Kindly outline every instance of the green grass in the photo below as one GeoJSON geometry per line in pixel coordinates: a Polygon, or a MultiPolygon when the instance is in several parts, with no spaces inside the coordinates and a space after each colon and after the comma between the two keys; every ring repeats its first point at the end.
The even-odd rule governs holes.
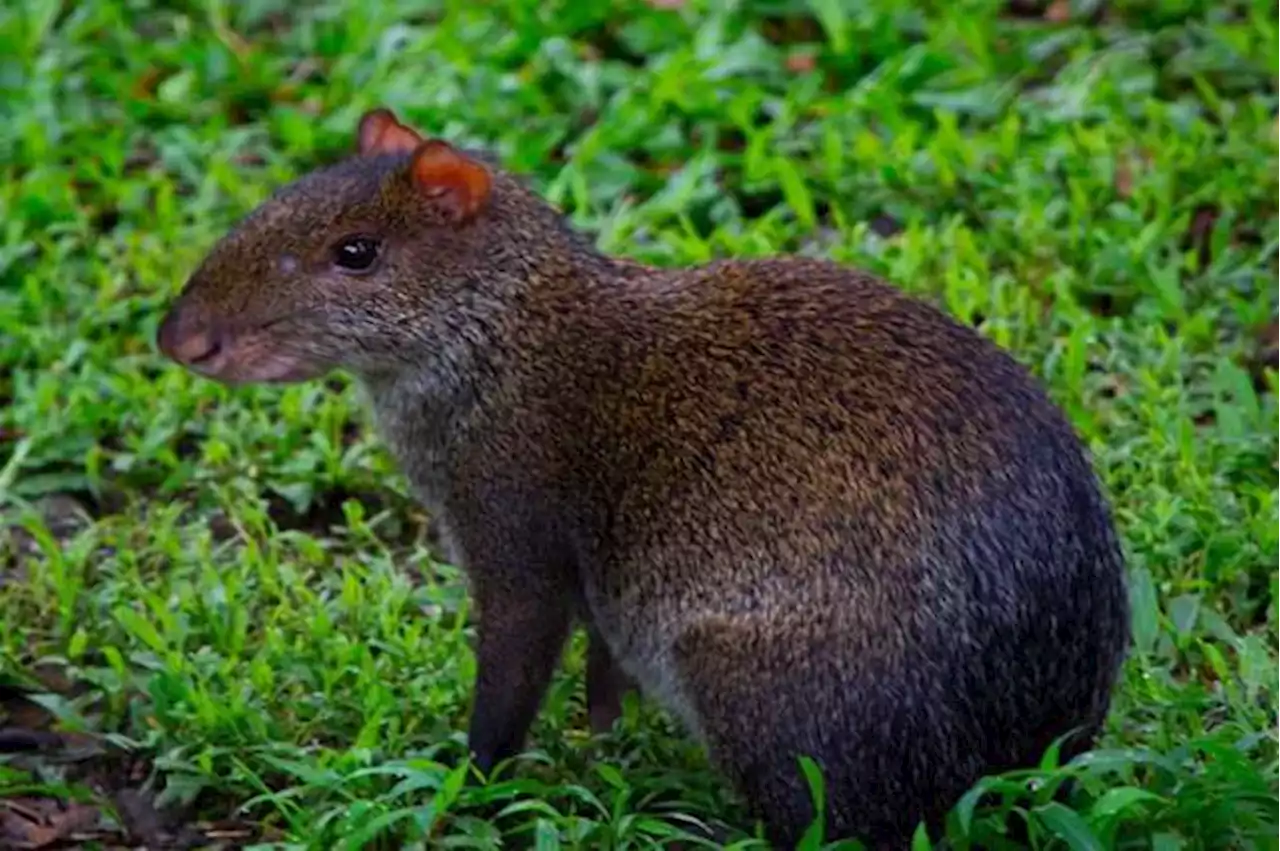
{"type": "MultiPolygon", "coordinates": [[[[1073,764],[990,781],[956,808],[946,833],[960,849],[1023,822],[1038,849],[1277,847],[1277,439],[1274,331],[1277,308],[1277,15],[1274,3],[1195,0],[1036,3],[744,0],[659,9],[637,2],[155,2],[100,2],[4,4],[0,27],[0,682],[29,689],[63,729],[100,734],[148,759],[146,782],[197,817],[241,816],[263,826],[262,847],[648,848],[711,824],[751,848],[738,805],[691,742],[653,708],[632,706],[615,734],[594,740],[584,732],[581,644],[574,644],[512,778],[489,786],[462,786],[462,739],[474,669],[465,599],[455,569],[431,559],[428,520],[413,504],[346,379],[284,389],[222,389],[162,361],[152,343],[161,312],[212,241],[279,183],[347,151],[358,114],[385,103],[422,129],[493,150],[613,251],[664,265],[790,251],[822,254],[878,272],[982,329],[1040,375],[1090,445],[1124,537],[1134,595],[1136,640],[1100,750],[1073,764]],[[1079,780],[1063,804],[1050,794],[1068,776],[1079,780]]],[[[64,764],[0,756],[0,796],[83,786],[64,764]]]]}

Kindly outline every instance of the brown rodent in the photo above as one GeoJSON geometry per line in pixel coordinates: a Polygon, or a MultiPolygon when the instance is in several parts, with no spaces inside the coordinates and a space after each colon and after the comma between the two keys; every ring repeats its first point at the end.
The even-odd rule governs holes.
{"type": "Polygon", "coordinates": [[[597,727],[614,720],[620,691],[633,681],[697,734],[778,843],[793,844],[815,815],[797,757],[810,755],[825,773],[828,836],[855,836],[882,848],[904,842],[921,818],[933,824],[984,773],[1035,763],[1054,738],[1078,729],[1065,754],[1089,747],[1104,717],[1130,635],[1122,558],[1105,500],[1072,428],[1024,369],[980,334],[866,274],[816,259],[779,258],[664,270],[601,255],[521,182],[477,156],[420,135],[377,109],[359,124],[358,155],[287,185],[227,235],[197,269],[158,331],[161,351],[202,375],[225,382],[302,381],[344,367],[367,388],[378,425],[420,499],[442,522],[469,579],[478,617],[478,674],[469,733],[475,764],[484,771],[520,750],[572,625],[590,630],[588,701],[597,727]]]}

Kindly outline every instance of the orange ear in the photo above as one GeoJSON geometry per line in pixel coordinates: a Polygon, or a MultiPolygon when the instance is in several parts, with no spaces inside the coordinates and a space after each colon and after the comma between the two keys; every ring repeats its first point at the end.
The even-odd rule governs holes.
{"type": "Polygon", "coordinates": [[[448,204],[460,222],[474,216],[484,205],[488,199],[491,187],[491,177],[487,168],[481,163],[465,155],[443,140],[433,139],[421,144],[415,152],[410,168],[410,175],[419,190],[448,204]]]}
{"type": "Polygon", "coordinates": [[[414,130],[400,123],[394,114],[387,108],[378,108],[365,113],[358,125],[357,141],[359,153],[364,156],[393,153],[407,153],[413,151],[422,141],[422,137],[414,130]]]}

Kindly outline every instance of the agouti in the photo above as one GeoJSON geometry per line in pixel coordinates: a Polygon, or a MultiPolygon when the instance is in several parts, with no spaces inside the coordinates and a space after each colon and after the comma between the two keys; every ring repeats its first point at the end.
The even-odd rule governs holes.
{"type": "Polygon", "coordinates": [[[827,836],[855,836],[876,847],[899,847],[922,818],[933,824],[985,773],[1034,764],[1055,738],[1070,733],[1064,759],[1092,745],[1130,639],[1123,559],[1105,500],[1078,438],[1028,372],[982,335],[867,274],[824,261],[790,257],[665,270],[602,255],[531,190],[481,156],[420,135],[380,108],[361,118],[356,155],[285,186],[227,235],[197,269],[158,330],[159,349],[198,374],[223,382],[302,381],[343,367],[367,389],[378,427],[421,500],[441,523],[469,582],[477,614],[477,679],[468,742],[482,772],[519,751],[574,624],[589,630],[588,701],[593,726],[609,726],[630,683],[675,714],[703,743],[778,844],[793,844],[816,815],[798,757],[814,758],[825,777],[827,836]]]}

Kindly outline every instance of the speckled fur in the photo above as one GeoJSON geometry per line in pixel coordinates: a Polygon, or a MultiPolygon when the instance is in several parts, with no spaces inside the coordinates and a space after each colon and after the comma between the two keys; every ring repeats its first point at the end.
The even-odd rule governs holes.
{"type": "Polygon", "coordinates": [[[290,356],[355,372],[368,392],[381,431],[422,501],[441,518],[470,581],[478,612],[478,679],[469,741],[482,768],[519,750],[572,623],[590,626],[596,671],[614,671],[684,720],[782,844],[793,843],[812,817],[796,756],[811,754],[827,773],[829,831],[893,848],[922,817],[935,821],[981,773],[1036,761],[1054,736],[1082,727],[1072,751],[1086,746],[1103,718],[1129,633],[1121,553],[1089,463],[1067,423],[1023,369],[980,335],[867,275],[823,261],[784,258],[661,271],[599,255],[538,198],[498,169],[489,203],[472,222],[451,225],[405,176],[406,156],[362,156],[306,177],[267,202],[209,254],[173,310],[191,322],[214,319],[234,329],[241,360],[290,356]],[[354,280],[329,269],[329,245],[354,231],[385,238],[382,266],[354,280]]]}

